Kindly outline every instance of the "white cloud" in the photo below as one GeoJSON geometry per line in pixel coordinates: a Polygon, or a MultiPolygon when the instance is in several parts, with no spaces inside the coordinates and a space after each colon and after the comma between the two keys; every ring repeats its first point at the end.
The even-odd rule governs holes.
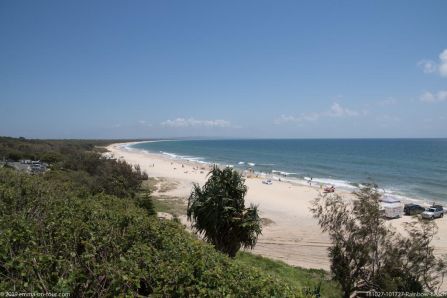
{"type": "Polygon", "coordinates": [[[222,128],[231,126],[231,123],[225,120],[199,120],[192,118],[177,118],[173,120],[168,120],[161,122],[161,125],[165,127],[177,128],[192,127],[218,127],[222,128]]]}
{"type": "Polygon", "coordinates": [[[441,76],[447,77],[447,49],[445,49],[439,56],[440,59],[439,72],[441,76]]]}
{"type": "Polygon", "coordinates": [[[447,90],[445,91],[440,91],[436,93],[428,92],[428,91],[423,93],[420,97],[421,102],[432,103],[447,101],[447,90]]]}
{"type": "Polygon", "coordinates": [[[138,124],[142,126],[152,127],[152,124],[149,123],[145,120],[140,120],[139,119],[138,124]]]}
{"type": "Polygon", "coordinates": [[[279,124],[291,122],[301,122],[301,119],[298,117],[287,115],[282,114],[279,118],[275,119],[274,122],[275,124],[279,124]]]}
{"type": "Polygon", "coordinates": [[[424,73],[432,73],[439,72],[440,76],[447,77],[447,49],[444,49],[439,55],[439,63],[433,62],[435,61],[425,59],[418,62],[418,66],[422,69],[424,73]]]}
{"type": "MultiPolygon", "coordinates": [[[[339,118],[346,117],[353,117],[358,116],[361,114],[360,112],[342,107],[338,102],[334,102],[328,111],[317,113],[304,113],[299,116],[282,115],[274,121],[275,124],[292,123],[296,123],[313,122],[318,120],[323,117],[335,117],[339,118]]],[[[364,111],[361,113],[366,114],[368,112],[364,111]]]]}
{"type": "Polygon", "coordinates": [[[425,60],[425,59],[418,62],[418,66],[422,69],[424,73],[433,73],[437,71],[437,65],[434,61],[430,60],[425,60]]]}
{"type": "Polygon", "coordinates": [[[321,115],[317,113],[312,113],[310,114],[301,114],[300,116],[294,117],[296,116],[284,115],[284,114],[274,121],[275,124],[290,123],[294,122],[297,123],[309,122],[316,121],[320,118],[321,115]]]}
{"type": "Polygon", "coordinates": [[[420,101],[427,102],[433,102],[435,100],[435,96],[430,92],[426,91],[428,92],[424,92],[420,97],[420,101]]]}
{"type": "Polygon", "coordinates": [[[359,114],[359,112],[342,107],[341,105],[335,102],[335,103],[332,104],[330,111],[328,115],[330,116],[337,117],[347,117],[358,116],[359,114]]]}

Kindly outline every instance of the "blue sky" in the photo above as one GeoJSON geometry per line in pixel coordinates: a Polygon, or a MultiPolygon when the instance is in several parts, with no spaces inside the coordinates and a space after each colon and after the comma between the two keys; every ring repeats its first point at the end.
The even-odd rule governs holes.
{"type": "Polygon", "coordinates": [[[0,135],[46,138],[132,138],[204,136],[213,137],[294,137],[298,138],[345,137],[447,137],[447,1],[137,1],[0,1],[0,135]]]}

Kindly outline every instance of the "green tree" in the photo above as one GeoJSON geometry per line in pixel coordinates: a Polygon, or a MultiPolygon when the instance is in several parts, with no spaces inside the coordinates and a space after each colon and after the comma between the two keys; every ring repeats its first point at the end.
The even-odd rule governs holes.
{"type": "Polygon", "coordinates": [[[402,236],[386,225],[379,211],[379,202],[380,196],[376,186],[368,186],[355,193],[356,199],[352,201],[344,199],[337,195],[324,195],[314,200],[311,210],[323,230],[329,234],[332,244],[329,248],[329,255],[331,262],[331,270],[335,278],[341,285],[345,297],[349,297],[356,290],[383,291],[422,292],[424,288],[433,291],[439,288],[445,273],[445,262],[435,257],[430,243],[436,232],[435,224],[420,222],[409,224],[407,237],[402,236]]]}
{"type": "Polygon", "coordinates": [[[143,195],[137,198],[137,203],[139,207],[144,209],[148,212],[147,213],[149,216],[156,215],[155,207],[149,191],[146,191],[143,195]]]}
{"type": "Polygon", "coordinates": [[[245,197],[247,189],[240,174],[230,168],[220,169],[215,165],[209,174],[210,176],[208,180],[201,189],[199,185],[195,184],[188,201],[188,206],[187,213],[188,217],[193,223],[193,228],[217,249],[233,258],[241,247],[248,247],[253,248],[261,231],[261,221],[258,213],[257,206],[252,205],[248,208],[245,207],[245,197]]]}

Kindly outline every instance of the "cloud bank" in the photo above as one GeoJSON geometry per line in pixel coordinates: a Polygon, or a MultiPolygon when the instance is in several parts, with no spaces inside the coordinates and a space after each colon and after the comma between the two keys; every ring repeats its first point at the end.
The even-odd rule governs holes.
{"type": "Polygon", "coordinates": [[[334,117],[347,117],[358,116],[359,114],[359,112],[342,107],[341,105],[337,103],[333,103],[329,112],[328,115],[334,117]]]}
{"type": "Polygon", "coordinates": [[[200,120],[192,118],[178,118],[171,120],[167,120],[160,123],[161,126],[171,128],[177,128],[196,127],[200,127],[221,128],[229,127],[232,125],[229,121],[217,119],[218,120],[200,120]]]}
{"type": "Polygon", "coordinates": [[[423,93],[420,97],[420,101],[427,103],[431,103],[442,102],[447,101],[447,90],[441,90],[443,91],[439,91],[436,93],[428,92],[428,91],[423,93]]]}
{"type": "Polygon", "coordinates": [[[361,113],[357,111],[346,108],[342,106],[338,103],[334,102],[328,111],[317,113],[304,113],[299,116],[282,115],[274,121],[275,124],[292,123],[296,123],[313,122],[318,120],[323,117],[334,117],[338,118],[353,117],[359,116],[361,113]]]}

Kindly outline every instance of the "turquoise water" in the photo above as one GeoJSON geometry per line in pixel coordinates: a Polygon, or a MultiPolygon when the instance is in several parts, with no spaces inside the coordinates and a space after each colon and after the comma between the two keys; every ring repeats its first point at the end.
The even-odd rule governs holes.
{"type": "Polygon", "coordinates": [[[269,140],[191,140],[151,142],[132,145],[133,148],[169,155],[173,158],[185,159],[225,165],[232,165],[236,168],[245,169],[250,167],[257,171],[301,181],[307,177],[312,177],[314,182],[331,183],[339,187],[353,189],[361,183],[375,183],[392,195],[430,201],[447,202],[447,139],[297,139],[269,140]]]}

